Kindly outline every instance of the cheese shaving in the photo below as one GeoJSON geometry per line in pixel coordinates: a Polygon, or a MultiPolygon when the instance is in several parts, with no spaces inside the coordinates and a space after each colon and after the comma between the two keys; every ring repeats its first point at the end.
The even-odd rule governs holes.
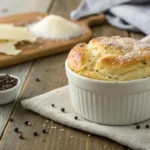
{"type": "Polygon", "coordinates": [[[36,41],[36,37],[30,32],[29,32],[27,28],[23,27],[18,27],[11,24],[0,24],[0,40],[10,40],[11,42],[11,40],[15,41],[13,40],[20,42],[18,41],[22,41],[35,42],[36,41]]]}
{"type": "Polygon", "coordinates": [[[16,41],[8,41],[10,42],[6,42],[0,43],[0,53],[2,53],[8,55],[18,55],[21,51],[22,50],[18,50],[16,49],[14,44],[18,42],[16,41]]]}

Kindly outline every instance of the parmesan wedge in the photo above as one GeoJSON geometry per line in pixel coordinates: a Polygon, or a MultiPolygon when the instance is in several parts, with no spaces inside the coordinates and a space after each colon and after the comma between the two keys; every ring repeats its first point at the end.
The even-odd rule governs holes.
{"type": "Polygon", "coordinates": [[[36,36],[34,36],[30,31],[29,32],[27,28],[23,27],[18,27],[11,24],[0,24],[0,40],[11,40],[20,42],[18,41],[24,41],[35,42],[36,40],[36,36]]]}
{"type": "Polygon", "coordinates": [[[18,55],[21,51],[22,50],[17,50],[14,44],[18,42],[14,41],[10,41],[8,42],[1,42],[0,45],[0,53],[2,53],[8,55],[18,55]]]}

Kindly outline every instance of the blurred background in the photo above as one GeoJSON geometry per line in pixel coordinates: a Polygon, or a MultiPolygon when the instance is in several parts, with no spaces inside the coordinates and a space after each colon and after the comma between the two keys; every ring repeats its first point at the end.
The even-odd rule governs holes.
{"type": "Polygon", "coordinates": [[[49,10],[50,4],[51,3],[53,3],[51,2],[55,0],[0,0],[0,16],[5,16],[18,13],[30,12],[37,11],[46,12],[46,10],[49,10]]]}

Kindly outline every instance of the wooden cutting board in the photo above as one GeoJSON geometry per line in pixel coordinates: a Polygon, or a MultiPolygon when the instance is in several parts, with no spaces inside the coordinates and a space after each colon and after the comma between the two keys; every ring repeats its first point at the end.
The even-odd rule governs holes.
{"type": "MultiPolygon", "coordinates": [[[[33,44],[25,42],[22,42],[16,45],[17,48],[22,50],[22,51],[19,55],[15,56],[9,56],[4,54],[0,54],[0,67],[4,67],[9,66],[16,64],[39,58],[54,54],[62,52],[69,50],[75,45],[78,43],[83,42],[89,41],[92,37],[92,32],[90,28],[88,28],[92,25],[101,24],[105,21],[103,13],[98,15],[96,15],[88,17],[78,21],[72,21],[78,24],[83,28],[84,32],[84,34],[76,38],[75,38],[68,40],[58,40],[56,41],[52,40],[36,39],[38,40],[34,43],[33,44]]],[[[40,20],[40,19],[44,17],[49,14],[42,13],[36,12],[35,13],[31,13],[21,14],[0,18],[0,23],[12,23],[19,26],[23,26],[40,20]]]]}

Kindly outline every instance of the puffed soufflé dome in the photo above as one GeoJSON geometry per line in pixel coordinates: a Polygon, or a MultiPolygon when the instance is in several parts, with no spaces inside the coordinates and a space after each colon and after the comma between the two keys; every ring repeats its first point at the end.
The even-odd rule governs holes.
{"type": "Polygon", "coordinates": [[[70,69],[79,75],[94,79],[100,80],[111,81],[125,81],[139,79],[147,77],[150,77],[150,44],[145,43],[135,39],[127,37],[114,36],[112,37],[100,37],[92,39],[88,44],[84,43],[77,44],[75,47],[73,47],[69,54],[67,59],[67,63],[70,69]]]}

